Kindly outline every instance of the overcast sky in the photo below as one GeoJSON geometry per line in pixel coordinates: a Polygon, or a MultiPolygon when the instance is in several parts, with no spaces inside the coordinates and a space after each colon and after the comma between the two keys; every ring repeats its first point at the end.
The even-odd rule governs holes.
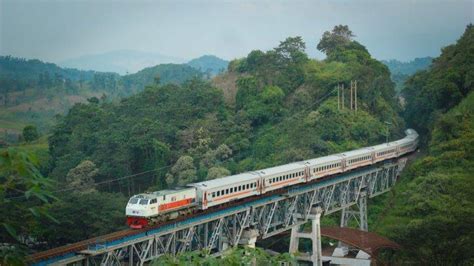
{"type": "Polygon", "coordinates": [[[289,36],[302,36],[307,45],[307,51],[312,57],[323,58],[316,50],[316,45],[324,31],[329,30],[336,24],[347,24],[357,36],[356,40],[365,45],[373,56],[379,59],[391,59],[410,60],[416,57],[439,55],[440,48],[456,41],[474,17],[474,1],[388,0],[360,1],[355,0],[305,1],[112,1],[108,0],[82,1],[65,0],[45,1],[0,0],[0,54],[39,59],[54,62],[83,55],[126,49],[158,53],[184,58],[191,58],[206,54],[213,54],[226,59],[245,56],[253,49],[267,50],[277,46],[279,42],[289,36]]]}

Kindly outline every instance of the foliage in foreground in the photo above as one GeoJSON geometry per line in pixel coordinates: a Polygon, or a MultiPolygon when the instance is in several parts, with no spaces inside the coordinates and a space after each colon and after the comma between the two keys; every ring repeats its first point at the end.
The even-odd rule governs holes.
{"type": "Polygon", "coordinates": [[[288,263],[288,265],[296,265],[296,259],[287,253],[280,254],[276,256],[272,256],[260,248],[238,247],[240,248],[234,248],[226,252],[224,256],[218,258],[211,256],[205,251],[186,252],[174,256],[166,255],[154,261],[152,265],[156,266],[163,265],[181,266],[188,265],[212,266],[223,265],[235,266],[252,265],[263,265],[267,266],[280,265],[283,263],[288,263]]]}

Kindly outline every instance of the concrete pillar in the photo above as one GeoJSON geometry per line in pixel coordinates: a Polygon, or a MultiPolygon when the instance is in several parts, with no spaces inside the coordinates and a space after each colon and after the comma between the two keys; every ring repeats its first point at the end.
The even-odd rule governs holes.
{"type": "Polygon", "coordinates": [[[364,190],[360,193],[358,206],[359,208],[359,222],[360,230],[368,232],[367,211],[367,194],[364,190]]]}
{"type": "Polygon", "coordinates": [[[319,207],[312,209],[308,219],[311,220],[311,232],[306,232],[300,231],[300,226],[296,226],[292,228],[291,232],[289,252],[293,254],[299,252],[299,239],[304,238],[311,239],[312,243],[312,249],[311,253],[307,254],[303,254],[297,257],[298,260],[310,261],[316,266],[321,266],[322,264],[321,236],[320,227],[320,218],[323,210],[319,207]]]}
{"type": "Polygon", "coordinates": [[[247,246],[248,247],[255,248],[255,244],[257,240],[258,234],[259,236],[258,230],[254,229],[247,229],[242,232],[242,235],[239,241],[239,245],[247,246]]]}

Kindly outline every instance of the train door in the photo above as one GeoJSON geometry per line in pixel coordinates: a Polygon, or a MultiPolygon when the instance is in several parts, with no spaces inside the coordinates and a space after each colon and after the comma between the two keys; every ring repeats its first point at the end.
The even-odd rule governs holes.
{"type": "Polygon", "coordinates": [[[307,182],[311,180],[311,173],[310,168],[309,166],[305,166],[304,174],[304,178],[305,182],[307,182]]]}
{"type": "Polygon", "coordinates": [[[207,209],[207,192],[203,190],[203,200],[202,205],[203,203],[203,209],[207,209]]]}

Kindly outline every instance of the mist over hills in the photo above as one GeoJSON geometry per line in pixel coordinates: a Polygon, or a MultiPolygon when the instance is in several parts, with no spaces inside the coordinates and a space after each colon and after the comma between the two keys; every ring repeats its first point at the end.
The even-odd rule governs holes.
{"type": "Polygon", "coordinates": [[[395,59],[385,60],[381,60],[381,62],[388,66],[392,74],[398,74],[411,75],[420,70],[422,70],[427,69],[432,62],[433,58],[431,57],[423,57],[421,58],[416,58],[412,60],[407,62],[403,62],[395,59]]]}
{"type": "Polygon", "coordinates": [[[385,60],[381,60],[382,63],[386,65],[389,69],[391,73],[391,79],[395,82],[397,91],[400,92],[404,82],[408,79],[408,77],[414,74],[419,71],[423,70],[428,69],[434,59],[431,57],[422,57],[420,58],[416,58],[410,61],[406,62],[400,61],[395,59],[385,60]]]}
{"type": "Polygon", "coordinates": [[[86,70],[93,70],[103,72],[115,72],[124,75],[130,73],[135,73],[145,68],[161,64],[172,63],[179,64],[184,63],[188,60],[182,58],[155,53],[146,52],[131,50],[119,50],[98,54],[86,55],[58,62],[58,65],[65,67],[86,70]]]}

